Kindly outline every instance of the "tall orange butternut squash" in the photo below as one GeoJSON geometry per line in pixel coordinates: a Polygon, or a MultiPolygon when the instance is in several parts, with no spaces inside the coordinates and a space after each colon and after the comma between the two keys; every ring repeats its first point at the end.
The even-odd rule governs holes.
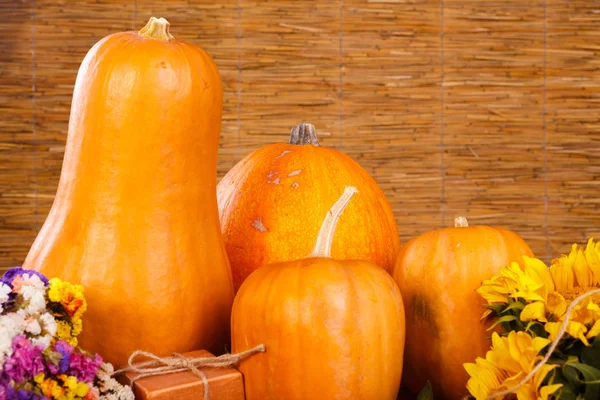
{"type": "Polygon", "coordinates": [[[222,109],[222,86],[217,68],[207,53],[195,45],[178,40],[169,33],[169,22],[153,17],[140,32],[122,32],[105,37],[89,51],[80,68],[74,90],[64,162],[54,204],[25,261],[24,267],[84,285],[88,305],[80,342],[83,348],[99,353],[118,367],[123,366],[132,351],[142,349],[161,355],[203,348],[220,353],[228,339],[229,319],[233,297],[231,274],[220,231],[216,198],[216,161],[222,109]]]}

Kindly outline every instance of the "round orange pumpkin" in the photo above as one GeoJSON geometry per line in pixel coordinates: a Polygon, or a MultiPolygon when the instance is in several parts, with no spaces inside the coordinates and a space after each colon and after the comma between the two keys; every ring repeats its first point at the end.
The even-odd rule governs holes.
{"type": "MultiPolygon", "coordinates": [[[[267,350],[241,361],[239,367],[244,376],[246,400],[299,400],[332,399],[393,400],[397,397],[401,379],[404,342],[404,309],[399,289],[389,274],[379,267],[365,261],[336,260],[329,257],[336,223],[345,206],[355,192],[349,187],[327,215],[313,251],[308,258],[268,265],[254,271],[242,285],[235,299],[232,314],[232,348],[235,353],[263,343],[267,350]]],[[[352,215],[344,215],[340,224],[352,215]]]]}
{"type": "Polygon", "coordinates": [[[514,261],[522,264],[523,255],[534,256],[524,240],[509,230],[485,226],[469,226],[465,218],[460,217],[455,220],[455,227],[430,231],[406,243],[401,249],[395,267],[393,275],[401,290],[406,308],[406,347],[403,380],[415,394],[430,380],[437,398],[452,400],[459,399],[468,394],[466,388],[468,376],[462,365],[484,355],[491,345],[488,332],[489,324],[481,322],[484,301],[475,291],[483,281],[497,274],[500,268],[514,261]]]}
{"type": "Polygon", "coordinates": [[[232,270],[234,285],[236,290],[252,271],[263,265],[302,258],[310,252],[313,239],[319,230],[322,216],[346,185],[354,186],[361,192],[361,196],[347,208],[345,218],[338,228],[332,250],[332,256],[337,259],[357,259],[369,261],[391,272],[400,244],[396,223],[390,206],[381,190],[370,175],[349,157],[338,151],[320,146],[313,125],[301,124],[292,129],[290,142],[267,145],[248,155],[228,172],[218,184],[217,193],[222,231],[232,270]]]}
{"type": "Polygon", "coordinates": [[[216,165],[222,106],[222,86],[217,68],[207,53],[194,45],[172,38],[167,20],[152,18],[140,32],[126,32],[110,35],[94,45],[83,61],[76,80],[63,167],[54,204],[24,263],[24,267],[84,285],[88,303],[80,343],[87,350],[99,353],[118,367],[123,366],[131,352],[139,348],[162,355],[204,348],[220,353],[228,341],[233,289],[230,271],[220,231],[216,198],[216,165]]]}

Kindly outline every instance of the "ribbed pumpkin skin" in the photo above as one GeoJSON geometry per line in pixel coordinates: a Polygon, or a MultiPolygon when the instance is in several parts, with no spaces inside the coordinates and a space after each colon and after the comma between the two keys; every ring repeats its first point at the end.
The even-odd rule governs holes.
{"type": "Polygon", "coordinates": [[[105,37],[90,50],[80,67],[74,91],[65,156],[59,186],[52,209],[25,261],[24,267],[84,285],[88,304],[80,344],[87,350],[99,353],[118,367],[123,366],[132,351],[142,349],[162,355],[205,348],[221,354],[228,339],[230,311],[233,300],[231,275],[220,231],[216,198],[216,161],[222,109],[222,88],[217,68],[205,52],[193,45],[174,39],[167,41],[142,38],[137,32],[124,32],[105,37]]]}
{"type": "Polygon", "coordinates": [[[251,272],[263,265],[306,257],[310,253],[324,216],[345,186],[355,186],[361,193],[348,206],[337,228],[332,249],[332,257],[339,260],[356,259],[369,261],[391,272],[400,246],[400,241],[393,213],[383,193],[371,176],[349,157],[336,150],[310,144],[298,145],[280,143],[265,146],[248,155],[228,172],[218,184],[217,193],[222,230],[231,266],[236,291],[251,272]]]}
{"type": "Polygon", "coordinates": [[[266,352],[253,355],[241,361],[239,369],[243,373],[247,400],[299,400],[330,399],[395,400],[400,384],[404,343],[404,311],[401,295],[392,278],[381,268],[362,261],[342,261],[314,257],[262,267],[251,274],[238,291],[232,311],[232,352],[243,351],[262,343],[266,346],[266,352]]]}
{"type": "Polygon", "coordinates": [[[532,251],[518,235],[505,229],[482,226],[459,228],[446,228],[428,232],[408,242],[401,248],[393,275],[400,288],[405,303],[407,332],[403,382],[416,394],[430,380],[433,386],[435,397],[450,400],[460,399],[467,394],[466,387],[468,376],[463,366],[464,362],[473,362],[479,356],[484,357],[491,344],[489,337],[492,333],[485,331],[490,325],[481,322],[484,301],[475,291],[483,281],[497,274],[500,268],[514,261],[522,263],[522,255],[534,256],[532,251]]]}

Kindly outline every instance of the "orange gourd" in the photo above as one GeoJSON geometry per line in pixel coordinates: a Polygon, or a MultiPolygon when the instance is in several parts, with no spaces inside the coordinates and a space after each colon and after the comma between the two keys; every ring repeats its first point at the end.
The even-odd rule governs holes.
{"type": "Polygon", "coordinates": [[[500,268],[514,261],[522,263],[524,255],[533,256],[532,252],[522,238],[508,230],[485,226],[469,226],[465,218],[460,217],[455,220],[455,227],[430,231],[406,243],[401,249],[393,275],[401,290],[406,308],[406,345],[404,375],[403,380],[415,394],[429,381],[433,384],[435,398],[454,400],[467,395],[466,385],[468,377],[462,363],[471,362],[479,356],[484,357],[491,344],[489,324],[481,322],[484,301],[475,291],[483,281],[497,274],[500,268]]]}
{"type": "Polygon", "coordinates": [[[162,355],[204,348],[220,354],[228,340],[230,311],[233,300],[231,275],[220,231],[216,198],[216,166],[222,107],[222,86],[217,68],[207,53],[195,45],[173,38],[167,20],[152,18],[141,31],[112,34],[100,41],[89,51],[80,68],[75,85],[63,168],[54,204],[25,261],[24,267],[84,285],[88,303],[80,343],[86,350],[98,352],[118,367],[123,366],[131,352],[139,348],[162,355]]]}
{"type": "Polygon", "coordinates": [[[222,230],[232,270],[234,285],[236,291],[251,272],[263,265],[302,258],[311,251],[313,239],[319,230],[322,216],[344,188],[349,185],[357,188],[362,195],[346,209],[344,221],[337,227],[336,238],[332,247],[332,256],[337,259],[359,259],[369,261],[391,272],[400,244],[396,223],[390,206],[374,179],[352,159],[339,151],[320,146],[313,125],[301,124],[292,129],[290,143],[278,143],[265,146],[248,155],[228,172],[217,185],[217,194],[222,230]]]}
{"type": "MultiPolygon", "coordinates": [[[[366,261],[337,260],[330,257],[335,226],[344,208],[356,191],[349,186],[329,212],[323,212],[320,217],[327,215],[319,234],[313,251],[308,258],[268,265],[254,271],[242,285],[235,299],[232,314],[232,350],[237,353],[263,343],[267,351],[240,361],[239,368],[244,376],[246,400],[300,400],[331,399],[394,400],[397,396],[401,378],[404,341],[404,311],[400,291],[390,275],[381,268],[366,261]]],[[[354,216],[344,214],[341,225],[354,216]]]]}

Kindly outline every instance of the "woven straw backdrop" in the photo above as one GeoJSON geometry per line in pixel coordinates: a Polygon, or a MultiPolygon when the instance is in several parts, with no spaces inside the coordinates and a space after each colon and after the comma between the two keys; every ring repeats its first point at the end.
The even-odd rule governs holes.
{"type": "Polygon", "coordinates": [[[286,140],[291,126],[304,120],[317,126],[322,144],[345,151],[375,177],[392,204],[403,242],[427,230],[451,224],[455,215],[466,215],[472,224],[491,224],[507,227],[523,235],[537,255],[547,260],[569,250],[569,244],[600,236],[599,194],[600,173],[600,0],[454,0],[220,1],[0,0],[0,268],[21,264],[52,203],[61,168],[73,86],[79,64],[92,44],[113,31],[140,29],[151,16],[168,18],[173,35],[199,44],[211,54],[220,69],[225,90],[223,123],[218,166],[219,178],[247,153],[267,143],[286,140]]]}

